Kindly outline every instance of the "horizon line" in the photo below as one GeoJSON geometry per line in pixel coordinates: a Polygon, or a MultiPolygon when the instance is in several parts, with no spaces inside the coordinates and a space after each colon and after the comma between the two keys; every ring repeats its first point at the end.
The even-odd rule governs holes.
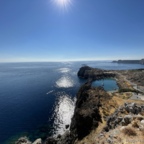
{"type": "Polygon", "coordinates": [[[91,60],[90,59],[88,60],[89,59],[85,60],[84,59],[82,60],[83,59],[79,60],[60,60],[54,61],[56,60],[51,60],[47,61],[49,60],[41,61],[0,61],[0,63],[35,63],[48,62],[76,62],[89,61],[112,61],[125,60],[142,60],[143,58],[139,59],[119,59],[115,60],[117,59],[113,60],[93,60],[95,59],[91,60]]]}

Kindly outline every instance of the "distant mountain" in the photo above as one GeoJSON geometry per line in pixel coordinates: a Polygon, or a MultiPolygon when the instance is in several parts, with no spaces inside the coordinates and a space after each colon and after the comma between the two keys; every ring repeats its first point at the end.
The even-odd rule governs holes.
{"type": "Polygon", "coordinates": [[[123,60],[113,61],[113,63],[118,63],[131,64],[144,64],[144,59],[140,59],[142,60],[123,60]]]}

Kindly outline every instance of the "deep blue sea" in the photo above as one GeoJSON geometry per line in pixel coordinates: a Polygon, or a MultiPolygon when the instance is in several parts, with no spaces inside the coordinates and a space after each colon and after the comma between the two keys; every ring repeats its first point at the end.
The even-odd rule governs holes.
{"type": "Polygon", "coordinates": [[[144,65],[126,64],[121,64],[113,63],[106,61],[101,62],[97,61],[92,62],[60,62],[26,63],[0,63],[0,144],[9,144],[14,140],[21,136],[28,136],[32,140],[40,137],[44,138],[49,135],[53,135],[62,134],[65,130],[65,125],[69,124],[74,110],[75,101],[76,101],[75,97],[77,92],[79,88],[85,81],[77,77],[77,73],[82,64],[86,64],[93,67],[107,69],[129,69],[144,68],[144,65]]]}

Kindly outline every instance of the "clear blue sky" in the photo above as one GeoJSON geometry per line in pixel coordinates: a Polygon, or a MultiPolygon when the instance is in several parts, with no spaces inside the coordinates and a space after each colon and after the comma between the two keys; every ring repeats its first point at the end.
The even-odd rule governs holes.
{"type": "Polygon", "coordinates": [[[71,0],[71,4],[64,8],[62,5],[56,4],[56,0],[0,0],[0,62],[17,61],[51,61],[74,60],[103,60],[126,59],[139,59],[144,58],[144,0],[71,0]]]}

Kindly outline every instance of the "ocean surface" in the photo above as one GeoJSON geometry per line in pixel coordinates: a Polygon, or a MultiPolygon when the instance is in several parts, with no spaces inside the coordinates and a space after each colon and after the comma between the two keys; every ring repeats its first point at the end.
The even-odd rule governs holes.
{"type": "MultiPolygon", "coordinates": [[[[131,69],[144,68],[144,65],[132,64],[122,64],[112,63],[108,61],[98,61],[88,62],[84,61],[85,62],[56,62],[34,63],[0,63],[0,144],[9,144],[11,143],[21,136],[28,136],[32,141],[40,137],[45,138],[49,135],[57,136],[58,134],[62,134],[66,130],[65,125],[70,124],[72,115],[73,115],[76,98],[76,94],[79,88],[85,81],[85,80],[77,78],[77,73],[82,64],[85,64],[93,67],[105,69],[131,69]]],[[[109,86],[111,85],[110,81],[106,81],[107,85],[109,86]]]]}

